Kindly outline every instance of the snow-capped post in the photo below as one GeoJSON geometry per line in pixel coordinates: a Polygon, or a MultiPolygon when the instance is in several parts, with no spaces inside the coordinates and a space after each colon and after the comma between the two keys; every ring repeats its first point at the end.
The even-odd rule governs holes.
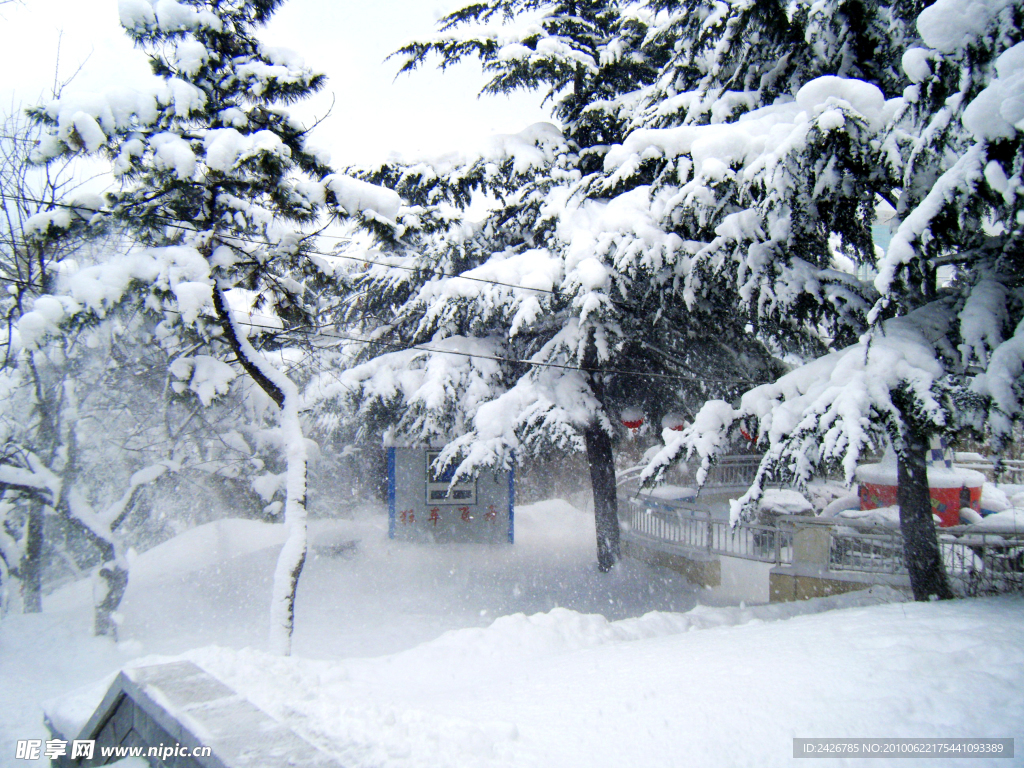
{"type": "MultiPolygon", "coordinates": [[[[192,390],[205,405],[228,390],[235,366],[245,372],[259,390],[251,397],[257,413],[273,402],[282,457],[286,464],[285,517],[288,534],[275,574],[271,633],[274,650],[290,654],[296,589],[305,558],[306,448],[300,418],[299,384],[283,371],[289,363],[278,336],[283,330],[318,327],[325,293],[332,289],[334,277],[310,253],[314,239],[300,228],[317,222],[323,212],[365,218],[384,229],[398,212],[398,196],[360,181],[332,174],[325,158],[309,141],[309,129],[290,117],[284,106],[323,88],[325,76],[307,67],[295,52],[263,45],[256,37],[284,0],[158,0],[120,0],[119,11],[124,30],[147,55],[160,83],[150,92],[128,94],[120,91],[88,98],[68,96],[34,109],[32,115],[49,130],[35,153],[40,161],[82,152],[108,156],[123,187],[102,213],[131,227],[150,248],[114,258],[98,268],[87,291],[80,286],[80,310],[102,314],[128,301],[156,318],[161,338],[188,336],[208,353],[183,391],[192,390]]],[[[57,210],[39,229],[48,232],[68,227],[57,210]]]]}

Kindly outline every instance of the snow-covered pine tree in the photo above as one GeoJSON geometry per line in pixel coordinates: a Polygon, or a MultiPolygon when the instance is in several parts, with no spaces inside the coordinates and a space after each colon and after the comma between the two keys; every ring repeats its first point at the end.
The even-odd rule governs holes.
{"type": "MultiPolygon", "coordinates": [[[[159,413],[167,371],[166,361],[155,382],[142,363],[144,340],[117,317],[80,332],[58,334],[48,341],[43,317],[63,314],[59,301],[47,295],[34,300],[32,310],[23,316],[11,345],[15,353],[0,373],[0,548],[6,572],[20,586],[22,611],[40,611],[44,573],[81,575],[82,569],[94,565],[95,634],[117,635],[113,617],[128,582],[125,535],[128,526],[146,528],[146,514],[137,510],[141,496],[153,483],[180,465],[179,441],[161,441],[172,424],[179,423],[170,412],[159,413]],[[145,406],[134,414],[124,400],[145,406]]],[[[8,608],[18,605],[9,583],[0,585],[8,608]]]]}
{"type": "MultiPolygon", "coordinates": [[[[300,390],[287,373],[289,353],[256,325],[271,325],[272,331],[316,325],[320,293],[331,281],[311,254],[311,239],[299,229],[316,221],[325,208],[371,218],[396,215],[397,197],[354,179],[335,175],[308,142],[308,130],[289,116],[283,106],[318,91],[326,80],[290,51],[265,46],[255,37],[284,0],[159,0],[125,0],[120,5],[121,22],[130,36],[147,54],[161,84],[148,94],[113,92],[102,97],[61,99],[32,112],[50,131],[37,150],[40,161],[79,152],[104,154],[124,186],[102,213],[132,226],[150,248],[109,260],[98,273],[73,283],[63,309],[75,318],[90,312],[100,316],[128,300],[161,318],[157,338],[195,334],[206,355],[184,355],[189,377],[219,393],[239,367],[254,381],[277,414],[279,447],[287,463],[285,520],[289,533],[276,567],[271,610],[272,646],[282,654],[290,651],[296,588],[306,555],[306,443],[299,418],[300,390]]],[[[57,235],[67,222],[60,209],[38,227],[45,233],[57,235]]]]}
{"type": "MultiPolygon", "coordinates": [[[[39,130],[20,109],[2,117],[0,124],[0,201],[3,211],[0,227],[0,377],[5,380],[3,401],[10,403],[17,399],[8,382],[18,364],[18,354],[12,349],[13,329],[22,314],[30,308],[34,299],[52,287],[61,261],[83,243],[67,239],[57,248],[41,248],[25,227],[33,216],[51,206],[54,201],[72,196],[77,185],[71,160],[42,172],[30,161],[31,150],[39,135],[39,130]]],[[[22,609],[31,612],[41,611],[41,582],[45,505],[37,496],[8,488],[0,481],[0,611],[5,603],[4,593],[10,594],[15,578],[18,583],[22,609]]],[[[17,454],[19,448],[11,444],[5,430],[1,430],[0,463],[17,454]]],[[[11,423],[21,426],[23,417],[11,423]]]]}
{"type": "MultiPolygon", "coordinates": [[[[919,13],[912,3],[873,8],[888,36],[869,35],[877,61],[829,70],[850,60],[845,47],[828,52],[828,40],[844,40],[844,35],[805,37],[810,65],[791,80],[796,89],[765,102],[746,102],[743,117],[716,128],[716,138],[681,119],[681,127],[636,133],[623,144],[634,156],[653,144],[692,168],[727,165],[746,210],[720,218],[693,274],[699,286],[713,273],[730,290],[739,290],[747,306],[777,324],[779,311],[790,313],[804,334],[825,331],[836,351],[744,395],[737,408],[721,401],[707,404],[689,431],[671,440],[649,469],[650,479],[683,455],[699,454],[705,467],[741,425],[756,429],[767,453],[755,484],[734,511],[757,498],[770,471],[806,479],[813,470],[841,463],[850,481],[861,452],[891,442],[899,457],[901,524],[915,597],[949,596],[932,522],[924,460],[930,436],[968,425],[982,431],[986,406],[993,436],[1007,436],[1011,421],[1020,417],[1021,347],[1014,330],[1021,318],[1019,267],[1021,231],[1021,162],[1019,92],[1021,72],[1021,3],[1005,2],[973,4],[941,0],[919,13]],[[879,295],[866,317],[862,311],[871,294],[849,278],[821,279],[830,239],[870,263],[867,230],[878,199],[896,204],[895,232],[874,284],[879,295]],[[938,280],[938,267],[955,263],[957,279],[946,285],[938,280]],[[874,324],[856,343],[842,348],[864,319],[874,324]],[[845,336],[834,323],[853,319],[845,336]],[[849,285],[840,295],[828,286],[849,285]],[[729,131],[738,140],[726,149],[729,131]],[[894,90],[904,72],[900,97],[894,90]]],[[[722,204],[730,195],[702,193],[698,184],[692,191],[668,190],[680,202],[678,218],[722,204]]],[[[698,90],[673,96],[680,105],[705,104],[698,90]]],[[[825,9],[840,10],[848,5],[815,3],[805,17],[811,21],[825,9]]],[[[705,112],[728,114],[727,90],[705,112]]],[[[717,56],[704,64],[704,72],[717,69],[717,56]]],[[[802,18],[798,4],[789,10],[794,20],[802,18]]]]}
{"type": "Polygon", "coordinates": [[[650,83],[671,50],[662,37],[658,46],[648,46],[651,14],[633,3],[497,0],[466,7],[441,20],[441,36],[402,48],[407,72],[436,52],[444,68],[464,58],[478,58],[491,78],[484,93],[503,93],[519,88],[542,92],[563,128],[540,124],[514,136],[497,137],[480,152],[422,162],[392,163],[370,171],[366,178],[397,190],[408,203],[402,219],[406,235],[372,257],[386,264],[364,271],[358,312],[376,339],[355,360],[362,363],[342,376],[346,386],[356,390],[360,415],[369,427],[412,441],[448,443],[439,461],[459,461],[459,474],[511,463],[513,456],[555,450],[587,451],[594,495],[599,568],[607,572],[618,558],[618,518],[612,440],[621,433],[620,412],[639,407],[654,424],[671,413],[693,413],[708,396],[731,396],[744,384],[763,379],[773,369],[769,353],[745,332],[746,319],[733,314],[717,317],[706,303],[683,306],[679,270],[689,257],[685,242],[657,231],[644,188],[613,200],[584,200],[580,183],[601,169],[607,146],[621,139],[640,86],[650,83]],[[496,201],[482,222],[470,222],[464,214],[473,194],[488,194],[496,201]]]}

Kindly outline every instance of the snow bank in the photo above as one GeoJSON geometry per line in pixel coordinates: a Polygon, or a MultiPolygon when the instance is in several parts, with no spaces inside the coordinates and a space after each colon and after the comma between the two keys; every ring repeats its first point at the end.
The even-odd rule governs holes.
{"type": "Polygon", "coordinates": [[[983,514],[989,514],[995,512],[1000,512],[1013,506],[1005,491],[994,484],[986,482],[982,487],[980,506],[983,514]]]}
{"type": "Polygon", "coordinates": [[[1017,534],[1024,534],[1024,509],[1016,508],[1009,508],[985,517],[980,521],[967,528],[969,532],[1017,534]]]}
{"type": "MultiPolygon", "coordinates": [[[[985,483],[985,476],[981,473],[974,470],[956,467],[949,468],[937,465],[931,465],[927,471],[929,488],[958,488],[965,487],[972,488],[983,487],[985,483]]],[[[865,464],[857,466],[855,476],[858,482],[889,486],[897,486],[897,468],[894,460],[890,463],[865,464]]]]}
{"type": "MultiPolygon", "coordinates": [[[[176,648],[188,657],[351,768],[462,768],[466,766],[601,768],[626,763],[652,768],[721,765],[775,765],[789,759],[793,736],[945,736],[966,731],[979,736],[1003,737],[1024,720],[1024,613],[1020,599],[889,605],[903,595],[883,589],[800,603],[622,614],[618,600],[636,585],[636,605],[651,604],[682,583],[659,583],[659,573],[624,563],[612,574],[598,575],[593,566],[593,518],[564,502],[552,501],[518,508],[520,535],[515,548],[425,547],[388,542],[383,514],[325,523],[325,535],[361,540],[350,559],[311,556],[299,595],[296,638],[298,651],[335,657],[324,661],[273,656],[254,647],[265,641],[265,596],[244,591],[266,577],[275,553],[257,548],[278,544],[280,527],[239,520],[202,526],[138,556],[122,610],[122,646],[88,637],[88,595],[62,609],[49,599],[45,615],[9,617],[0,627],[0,748],[17,738],[46,738],[35,703],[86,683],[89,688],[61,702],[68,732],[95,706],[111,674],[144,649],[176,648]],[[567,607],[593,598],[593,608],[573,610],[567,607]]],[[[167,661],[148,656],[130,664],[167,661]]]]}
{"type": "MultiPolygon", "coordinates": [[[[827,610],[817,601],[754,609],[709,609],[616,622],[560,610],[537,616],[507,616],[485,629],[458,631],[397,656],[339,662],[318,662],[276,658],[258,652],[211,648],[190,652],[187,656],[350,767],[557,766],[599,768],[627,763],[646,766],[777,765],[791,759],[793,736],[939,736],[962,732],[1004,738],[1024,716],[1024,649],[1018,641],[1024,622],[1020,599],[995,599],[926,604],[886,604],[887,594],[834,597],[827,610]]],[[[980,765],[976,757],[960,765],[980,765]]]]}
{"type": "Polygon", "coordinates": [[[894,529],[900,529],[899,507],[894,505],[885,507],[863,510],[856,508],[850,508],[838,511],[834,515],[834,519],[856,521],[862,524],[876,525],[894,529]]]}
{"type": "Polygon", "coordinates": [[[813,512],[813,508],[810,502],[799,492],[788,489],[766,489],[763,494],[759,503],[760,510],[782,515],[806,515],[813,512]]]}
{"type": "Polygon", "coordinates": [[[495,663],[512,665],[531,659],[601,646],[669,636],[699,630],[767,621],[774,621],[841,608],[905,601],[903,593],[884,587],[874,587],[865,591],[806,601],[747,607],[720,607],[698,606],[685,613],[651,612],[640,617],[611,621],[600,615],[586,614],[563,608],[533,615],[515,614],[498,618],[489,627],[452,630],[435,640],[389,658],[387,664],[390,674],[397,678],[403,675],[415,676],[418,670],[451,668],[478,665],[479,673],[484,674],[495,663]]]}
{"type": "MultiPolygon", "coordinates": [[[[141,587],[200,570],[254,552],[279,545],[284,541],[285,533],[283,526],[251,520],[227,518],[198,526],[141,553],[129,552],[130,577],[129,589],[134,591],[141,587]]],[[[83,585],[88,586],[88,580],[68,585],[47,597],[47,609],[67,608],[78,597],[83,585]]]]}
{"type": "Polygon", "coordinates": [[[820,517],[825,518],[831,518],[846,510],[859,510],[860,501],[858,494],[849,494],[839,497],[827,504],[820,513],[820,517]]]}

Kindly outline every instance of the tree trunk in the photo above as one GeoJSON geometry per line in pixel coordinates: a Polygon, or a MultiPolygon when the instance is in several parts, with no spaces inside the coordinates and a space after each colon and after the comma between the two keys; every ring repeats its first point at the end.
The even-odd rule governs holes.
{"type": "Polygon", "coordinates": [[[273,650],[282,655],[290,655],[294,625],[294,609],[299,579],[303,569],[307,551],[307,522],[306,502],[307,454],[298,409],[299,396],[297,387],[285,374],[267,363],[236,328],[228,310],[222,287],[218,284],[213,291],[214,306],[228,342],[244,370],[279,407],[279,423],[282,431],[287,463],[285,512],[286,540],[278,557],[272,590],[270,643],[273,650]]]}
{"type": "Polygon", "coordinates": [[[921,435],[913,434],[907,438],[907,445],[903,453],[898,456],[897,474],[901,529],[904,545],[904,556],[915,600],[926,601],[933,599],[952,599],[954,595],[949,587],[939,548],[933,517],[927,474],[927,458],[928,440],[921,435]]]}
{"type": "Polygon", "coordinates": [[[108,636],[115,640],[117,639],[117,625],[113,618],[113,614],[120,604],[127,587],[129,574],[127,570],[115,561],[110,561],[101,566],[97,576],[105,582],[105,593],[102,599],[96,602],[94,609],[94,636],[108,636]]]}
{"type": "Polygon", "coordinates": [[[286,397],[280,416],[280,422],[284,437],[287,462],[285,518],[287,538],[278,558],[274,578],[271,611],[271,640],[272,650],[282,655],[290,655],[294,623],[294,609],[299,578],[303,569],[307,551],[306,485],[307,473],[307,456],[297,408],[297,393],[292,392],[286,397]]]}
{"type": "Polygon", "coordinates": [[[592,483],[594,501],[598,560],[598,567],[601,572],[608,572],[620,558],[620,548],[619,541],[620,533],[617,509],[616,477],[610,437],[597,425],[592,425],[585,432],[585,439],[592,483]]]}
{"type": "Polygon", "coordinates": [[[33,500],[29,514],[22,560],[18,569],[20,578],[23,609],[24,613],[40,613],[42,609],[41,593],[44,526],[44,507],[41,502],[33,500]]]}

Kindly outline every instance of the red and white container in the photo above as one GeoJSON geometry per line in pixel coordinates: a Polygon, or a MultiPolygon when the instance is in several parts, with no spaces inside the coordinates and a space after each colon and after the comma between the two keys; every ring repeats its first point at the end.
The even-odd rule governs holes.
{"type": "MultiPolygon", "coordinates": [[[[968,507],[980,513],[981,494],[986,478],[981,472],[955,467],[948,467],[941,463],[933,463],[928,466],[928,479],[933,514],[940,519],[940,527],[960,525],[960,507],[968,507]]],[[[897,465],[894,454],[887,454],[880,463],[861,465],[855,470],[861,511],[898,505],[897,465]]]]}

